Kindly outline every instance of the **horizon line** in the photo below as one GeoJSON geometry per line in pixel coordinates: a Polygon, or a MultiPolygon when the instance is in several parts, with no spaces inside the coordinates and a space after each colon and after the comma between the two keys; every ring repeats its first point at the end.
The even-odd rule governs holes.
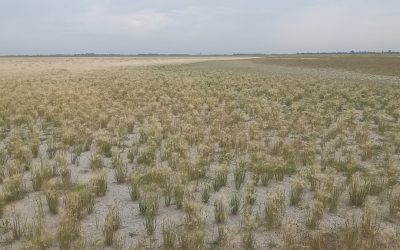
{"type": "Polygon", "coordinates": [[[0,55],[0,57],[109,57],[113,56],[118,57],[152,57],[167,56],[174,57],[172,56],[181,57],[183,56],[188,57],[195,57],[218,56],[258,56],[281,55],[303,55],[312,54],[316,55],[321,54],[381,54],[400,54],[400,52],[391,50],[385,51],[356,51],[353,50],[349,51],[314,52],[279,53],[262,53],[258,52],[254,53],[213,53],[207,54],[199,53],[195,54],[187,53],[65,53],[43,54],[16,54],[0,55]]]}

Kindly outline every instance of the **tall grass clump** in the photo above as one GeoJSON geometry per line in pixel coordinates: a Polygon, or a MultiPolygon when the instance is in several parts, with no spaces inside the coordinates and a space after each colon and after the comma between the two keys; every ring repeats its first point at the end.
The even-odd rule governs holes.
{"type": "Polygon", "coordinates": [[[155,160],[156,154],[156,150],[153,146],[149,146],[145,148],[144,147],[143,151],[139,152],[137,158],[137,163],[140,164],[147,166],[151,165],[155,160]]]}
{"type": "Polygon", "coordinates": [[[282,221],[285,211],[284,197],[284,193],[281,191],[277,191],[277,192],[269,196],[265,202],[264,207],[264,217],[265,225],[267,229],[278,228],[281,226],[282,221]]]}
{"type": "Polygon", "coordinates": [[[95,153],[91,155],[90,162],[90,168],[93,169],[101,169],[105,166],[104,165],[101,155],[95,153]]]}
{"type": "Polygon", "coordinates": [[[218,191],[227,184],[228,168],[226,165],[222,165],[217,171],[213,180],[213,185],[214,191],[218,191]]]}
{"type": "Polygon", "coordinates": [[[196,203],[192,201],[185,201],[183,209],[185,213],[184,222],[181,228],[179,228],[177,237],[178,241],[178,245],[180,249],[189,250],[193,249],[196,250],[200,250],[205,248],[205,237],[204,220],[202,216],[200,206],[196,203]]]}
{"type": "Polygon", "coordinates": [[[295,206],[301,201],[304,190],[305,185],[304,181],[300,178],[295,178],[291,185],[290,201],[290,205],[295,206]]]}
{"type": "Polygon", "coordinates": [[[98,171],[94,177],[92,178],[90,182],[94,193],[98,196],[103,196],[106,194],[107,188],[107,175],[106,171],[98,171]]]}
{"type": "Polygon", "coordinates": [[[315,191],[318,183],[319,182],[319,178],[320,170],[318,166],[314,165],[311,165],[307,170],[306,174],[306,178],[310,184],[310,187],[311,191],[315,191]]]}
{"type": "Polygon", "coordinates": [[[241,244],[243,248],[244,249],[248,250],[252,250],[256,249],[256,242],[255,233],[257,225],[256,222],[255,218],[249,214],[245,214],[241,221],[240,227],[241,239],[241,244]]]}
{"type": "Polygon", "coordinates": [[[128,152],[127,157],[129,161],[129,163],[133,163],[136,158],[138,154],[138,148],[137,146],[133,146],[128,152]]]}
{"type": "Polygon", "coordinates": [[[129,186],[128,187],[130,196],[132,201],[137,201],[140,197],[140,186],[139,179],[137,177],[133,177],[129,182],[129,186]]]}
{"type": "Polygon", "coordinates": [[[43,184],[51,178],[52,178],[53,175],[52,168],[49,164],[43,164],[39,167],[31,168],[31,173],[33,190],[36,191],[40,190],[43,184]]]}
{"type": "Polygon", "coordinates": [[[11,214],[10,218],[5,219],[2,223],[3,230],[12,232],[12,239],[15,240],[19,240],[23,236],[25,227],[25,218],[22,217],[19,211],[16,211],[15,208],[12,208],[11,214]]]}
{"type": "Polygon", "coordinates": [[[52,237],[45,227],[45,224],[42,216],[36,214],[32,220],[33,221],[26,226],[26,230],[24,233],[24,244],[23,249],[49,249],[52,245],[53,241],[52,237]]]}
{"type": "Polygon", "coordinates": [[[71,153],[71,160],[70,158],[71,164],[75,164],[75,165],[79,166],[80,158],[81,155],[83,150],[82,145],[76,145],[72,148],[71,153]]]}
{"type": "Polygon", "coordinates": [[[167,221],[163,223],[162,231],[163,245],[164,249],[176,249],[177,233],[177,227],[174,222],[169,221],[167,221]]]}
{"type": "Polygon", "coordinates": [[[139,200],[139,211],[141,215],[145,215],[148,213],[153,214],[157,214],[159,206],[159,198],[157,194],[155,193],[145,193],[143,194],[142,194],[139,200]]]}
{"type": "Polygon", "coordinates": [[[25,186],[24,184],[22,175],[18,174],[11,176],[4,179],[3,189],[4,201],[6,202],[10,202],[19,200],[23,198],[26,193],[25,186]]]}
{"type": "Polygon", "coordinates": [[[209,203],[210,195],[211,197],[210,193],[211,189],[210,191],[210,186],[208,185],[204,185],[203,190],[202,188],[201,198],[203,203],[207,204],[209,203]]]}
{"type": "Polygon", "coordinates": [[[184,195],[185,193],[184,185],[180,184],[177,184],[174,188],[174,193],[175,203],[178,209],[181,209],[183,206],[184,195]]]}
{"type": "Polygon", "coordinates": [[[127,177],[128,171],[127,165],[123,163],[122,164],[118,164],[114,169],[114,176],[118,184],[119,183],[124,183],[127,177]]]}
{"type": "Polygon", "coordinates": [[[391,190],[391,192],[389,200],[389,209],[390,215],[394,216],[395,217],[400,217],[400,189],[399,188],[391,190]]]}
{"type": "Polygon", "coordinates": [[[27,146],[20,146],[15,154],[15,159],[26,169],[24,170],[29,170],[33,156],[31,149],[27,146]]]}
{"type": "Polygon", "coordinates": [[[307,217],[306,224],[307,228],[311,229],[315,229],[318,226],[319,222],[323,215],[324,210],[324,206],[323,203],[317,200],[315,200],[312,204],[307,213],[307,217]]]}
{"type": "Polygon", "coordinates": [[[45,189],[45,195],[49,210],[51,214],[57,214],[59,209],[59,193],[55,186],[50,186],[45,189]]]}
{"type": "Polygon", "coordinates": [[[79,185],[71,192],[67,193],[63,201],[64,203],[64,208],[66,213],[69,217],[81,219],[85,213],[92,214],[95,201],[95,195],[91,190],[90,186],[86,185],[79,185]]]}
{"type": "Polygon", "coordinates": [[[245,162],[242,161],[238,163],[238,165],[234,170],[234,178],[235,186],[236,190],[239,190],[243,183],[245,179],[246,171],[246,167],[245,162]]]}
{"type": "Polygon", "coordinates": [[[232,215],[237,215],[239,211],[240,206],[241,198],[239,193],[234,193],[231,197],[230,201],[229,202],[230,211],[232,215]]]}
{"type": "Polygon", "coordinates": [[[228,235],[227,231],[223,225],[218,225],[217,230],[217,234],[216,239],[212,242],[212,246],[215,247],[219,249],[225,249],[227,246],[228,235]]]}
{"type": "Polygon", "coordinates": [[[246,204],[250,205],[254,205],[255,202],[257,198],[257,195],[256,190],[254,184],[250,183],[251,184],[246,185],[245,192],[245,200],[246,204]]]}
{"type": "Polygon", "coordinates": [[[63,215],[59,223],[59,225],[56,234],[56,238],[60,250],[68,250],[72,249],[73,244],[80,236],[80,230],[79,221],[77,218],[71,217],[66,214],[67,215],[63,215]]]}
{"type": "Polygon", "coordinates": [[[159,205],[159,199],[158,195],[153,193],[148,193],[150,194],[145,194],[140,197],[139,203],[139,207],[140,215],[141,213],[144,217],[144,223],[147,235],[153,235],[155,231],[157,224],[157,216],[159,205]]]}
{"type": "Polygon", "coordinates": [[[56,155],[57,152],[59,148],[57,147],[59,147],[55,141],[53,137],[50,137],[47,141],[47,149],[46,151],[49,158],[49,159],[53,159],[56,155]]]}
{"type": "Polygon", "coordinates": [[[170,206],[174,195],[174,187],[172,181],[172,179],[168,179],[165,184],[163,188],[164,204],[166,207],[170,206]]]}
{"type": "Polygon", "coordinates": [[[330,212],[334,212],[336,210],[338,203],[339,198],[343,190],[342,184],[340,182],[336,181],[334,177],[330,176],[320,184],[318,189],[315,194],[315,198],[321,202],[323,203],[324,207],[329,209],[330,212]]]}
{"type": "Polygon", "coordinates": [[[220,224],[225,222],[226,216],[226,205],[223,197],[221,195],[220,197],[216,197],[218,198],[214,201],[214,217],[217,224],[220,224]]]}
{"type": "Polygon", "coordinates": [[[349,194],[351,206],[352,205],[359,207],[362,207],[364,204],[367,198],[369,190],[369,185],[366,179],[360,175],[356,174],[352,176],[351,181],[349,188],[349,194]]]}
{"type": "Polygon", "coordinates": [[[120,213],[118,206],[114,206],[110,207],[105,219],[104,225],[102,230],[104,238],[104,244],[108,246],[112,245],[114,238],[114,232],[118,230],[120,226],[121,222],[120,213]]]}
{"type": "Polygon", "coordinates": [[[384,249],[393,247],[397,249],[398,244],[396,239],[390,239],[390,235],[384,235],[380,228],[377,213],[374,209],[370,208],[365,208],[362,215],[360,219],[356,219],[348,220],[344,228],[337,232],[337,236],[339,239],[339,247],[342,249],[357,249],[361,246],[366,246],[366,249],[384,249]],[[395,240],[390,243],[388,243],[392,240],[395,240]]]}
{"type": "Polygon", "coordinates": [[[110,139],[103,137],[99,139],[98,138],[96,145],[97,143],[97,147],[102,154],[107,158],[112,157],[112,145],[110,139]]]}

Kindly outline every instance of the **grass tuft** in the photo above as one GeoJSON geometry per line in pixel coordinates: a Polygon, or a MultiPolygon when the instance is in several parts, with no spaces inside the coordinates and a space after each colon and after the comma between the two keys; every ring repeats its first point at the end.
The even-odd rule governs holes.
{"type": "Polygon", "coordinates": [[[226,186],[227,183],[228,169],[226,165],[222,165],[217,171],[213,180],[213,187],[215,192],[219,191],[222,187],[226,186]]]}
{"type": "Polygon", "coordinates": [[[359,207],[362,207],[364,204],[367,198],[369,191],[369,184],[365,178],[358,174],[356,174],[352,177],[349,189],[349,194],[351,206],[352,205],[359,207]]]}
{"type": "Polygon", "coordinates": [[[236,190],[239,190],[243,183],[245,179],[246,171],[246,163],[241,161],[242,162],[239,162],[237,167],[234,170],[234,176],[235,186],[236,190]]]}
{"type": "Polygon", "coordinates": [[[51,214],[57,214],[59,210],[59,193],[55,186],[50,186],[45,189],[45,195],[49,210],[51,214]]]}
{"type": "Polygon", "coordinates": [[[240,206],[241,198],[239,193],[234,193],[231,197],[230,201],[229,202],[230,211],[232,215],[237,215],[239,211],[240,206]]]}
{"type": "Polygon", "coordinates": [[[163,223],[162,232],[163,241],[163,245],[164,249],[175,249],[176,247],[177,235],[176,226],[173,222],[169,221],[163,223]]]}
{"type": "Polygon", "coordinates": [[[245,200],[246,204],[250,205],[254,205],[255,202],[257,198],[257,195],[256,190],[253,184],[248,184],[245,189],[245,200]]]}
{"type": "Polygon", "coordinates": [[[104,245],[109,246],[113,244],[114,236],[114,232],[118,230],[120,226],[121,222],[120,213],[118,206],[114,206],[110,207],[105,219],[104,225],[102,230],[104,238],[104,245]]]}
{"type": "Polygon", "coordinates": [[[58,229],[56,235],[56,239],[58,243],[59,248],[62,250],[68,250],[72,249],[73,244],[75,240],[79,237],[80,237],[80,229],[79,222],[77,218],[66,216],[68,215],[63,215],[59,223],[58,229]]]}
{"type": "Polygon", "coordinates": [[[4,199],[5,202],[10,202],[19,200],[23,198],[26,193],[25,187],[23,182],[23,178],[22,175],[18,174],[6,178],[4,181],[3,191],[4,199]]]}
{"type": "Polygon", "coordinates": [[[204,185],[203,189],[202,190],[202,194],[201,199],[202,197],[202,201],[204,204],[208,204],[209,203],[210,195],[211,197],[210,192],[210,186],[208,185],[204,185]]]}
{"type": "Polygon", "coordinates": [[[107,175],[106,171],[102,170],[101,170],[96,173],[96,174],[90,181],[93,192],[97,195],[95,196],[105,196],[107,189],[107,175]]]}
{"type": "Polygon", "coordinates": [[[226,206],[224,198],[221,195],[219,198],[218,196],[214,202],[214,217],[217,224],[221,224],[225,222],[226,216],[226,206]]]}
{"type": "Polygon", "coordinates": [[[301,201],[303,194],[305,184],[303,180],[300,178],[295,178],[291,186],[290,201],[290,205],[295,206],[297,206],[300,201],[301,201]]]}
{"type": "Polygon", "coordinates": [[[283,217],[285,212],[284,195],[282,191],[277,191],[277,192],[269,196],[267,200],[264,205],[264,215],[265,225],[267,229],[279,228],[281,225],[283,217]]]}

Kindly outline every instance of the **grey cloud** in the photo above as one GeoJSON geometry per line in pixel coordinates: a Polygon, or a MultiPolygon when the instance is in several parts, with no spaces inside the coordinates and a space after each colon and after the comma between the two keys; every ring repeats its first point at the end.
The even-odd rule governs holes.
{"type": "Polygon", "coordinates": [[[383,1],[373,0],[340,0],[336,1],[320,0],[265,1],[223,0],[186,1],[180,0],[85,0],[77,1],[55,0],[20,0],[10,1],[5,0],[0,3],[0,54],[37,54],[93,52],[100,53],[145,53],[149,52],[164,53],[223,53],[252,52],[279,53],[303,51],[334,51],[355,49],[366,50],[400,50],[400,2],[392,0],[383,1]]]}

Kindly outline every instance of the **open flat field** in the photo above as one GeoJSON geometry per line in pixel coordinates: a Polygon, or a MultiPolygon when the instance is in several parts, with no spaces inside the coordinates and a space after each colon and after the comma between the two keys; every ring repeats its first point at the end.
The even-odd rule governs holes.
{"type": "MultiPolygon", "coordinates": [[[[90,57],[0,57],[0,77],[19,76],[23,75],[28,76],[38,74],[76,73],[93,70],[110,69],[116,67],[131,67],[159,65],[183,64],[207,61],[231,60],[230,57],[217,56],[219,57],[94,57],[96,58],[90,57]]],[[[241,57],[242,59],[246,59],[246,57],[241,57]]],[[[251,59],[248,56],[247,59],[251,59]]]]}
{"type": "Polygon", "coordinates": [[[274,56],[255,59],[254,62],[264,64],[277,65],[312,68],[325,68],[347,70],[363,73],[392,76],[400,76],[400,55],[396,54],[387,54],[383,55],[306,55],[284,56],[274,56]]]}
{"type": "Polygon", "coordinates": [[[400,58],[395,56],[284,56],[260,58],[208,58],[202,57],[180,58],[0,58],[0,249],[298,249],[400,249],[400,58]]]}

